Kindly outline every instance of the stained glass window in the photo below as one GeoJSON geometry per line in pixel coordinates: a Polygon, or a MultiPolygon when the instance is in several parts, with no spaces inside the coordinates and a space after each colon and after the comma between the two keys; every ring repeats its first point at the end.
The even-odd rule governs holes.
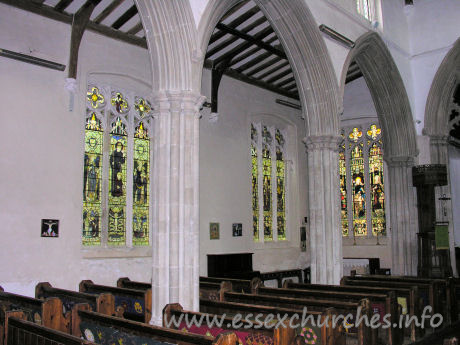
{"type": "Polygon", "coordinates": [[[347,181],[345,151],[345,146],[342,146],[339,155],[339,162],[340,184],[341,210],[341,219],[343,236],[348,236],[349,232],[348,223],[347,197],[347,181]]]}
{"type": "Polygon", "coordinates": [[[147,130],[144,127],[143,123],[141,121],[136,130],[134,140],[134,158],[133,181],[133,245],[149,245],[149,191],[150,185],[149,181],[150,169],[150,143],[147,130]]]}
{"type": "Polygon", "coordinates": [[[276,128],[260,124],[251,124],[251,157],[252,179],[252,200],[253,222],[253,232],[254,240],[267,242],[275,240],[282,241],[287,239],[286,200],[286,163],[285,136],[281,130],[276,128]],[[259,181],[261,181],[261,190],[259,190],[259,181]],[[260,238],[261,231],[264,237],[260,238]]]}
{"type": "Polygon", "coordinates": [[[147,100],[132,93],[123,93],[110,87],[89,86],[86,96],[88,113],[85,128],[85,146],[84,169],[83,198],[83,228],[82,243],[86,246],[149,246],[150,229],[150,139],[149,135],[151,106],[147,100]],[[127,238],[132,238],[132,243],[127,243],[127,238]],[[103,132],[103,127],[109,129],[103,132]],[[105,99],[110,100],[106,105],[105,99]]]}
{"type": "Polygon", "coordinates": [[[385,208],[384,184],[383,179],[383,154],[380,146],[376,143],[374,143],[369,150],[369,168],[371,195],[371,204],[372,210],[371,214],[372,220],[372,229],[373,235],[386,235],[385,208]]]}
{"type": "Polygon", "coordinates": [[[352,235],[358,237],[377,236],[386,236],[384,181],[384,172],[382,130],[377,124],[370,124],[362,130],[358,127],[348,129],[347,136],[349,142],[348,146],[343,143],[340,145],[339,158],[342,232],[344,237],[352,235]],[[351,225],[354,230],[351,235],[349,230],[351,225]],[[351,191],[346,187],[351,185],[351,191]]]}
{"type": "Polygon", "coordinates": [[[362,144],[361,144],[354,147],[351,153],[351,164],[353,205],[353,230],[355,236],[363,236],[367,235],[366,220],[366,195],[365,190],[364,167],[364,162],[362,144]]]}
{"type": "Polygon", "coordinates": [[[277,228],[278,240],[286,240],[285,226],[286,228],[285,199],[285,163],[283,149],[284,151],[284,137],[278,128],[276,131],[276,165],[277,187],[277,228]]]}
{"type": "Polygon", "coordinates": [[[262,151],[263,179],[263,210],[264,240],[269,241],[273,239],[272,223],[273,219],[272,206],[272,160],[270,147],[272,140],[271,136],[266,126],[263,126],[263,136],[264,146],[262,151]]]}
{"type": "Polygon", "coordinates": [[[258,185],[258,152],[257,148],[258,134],[257,130],[253,124],[251,124],[251,152],[252,174],[252,202],[253,224],[253,237],[255,242],[259,241],[259,208],[258,185]]]}
{"type": "Polygon", "coordinates": [[[126,242],[126,164],[127,136],[126,127],[119,116],[112,125],[111,136],[110,162],[109,177],[109,195],[108,212],[109,216],[108,227],[108,244],[113,245],[124,245],[126,242]]]}
{"type": "Polygon", "coordinates": [[[87,119],[85,129],[85,144],[84,167],[83,198],[83,245],[99,245],[101,241],[101,224],[102,202],[101,196],[102,188],[102,164],[103,130],[102,125],[95,112],[92,112],[87,119]]]}
{"type": "Polygon", "coordinates": [[[356,0],[357,10],[358,13],[366,19],[370,21],[372,20],[371,11],[371,5],[372,0],[356,0]]]}

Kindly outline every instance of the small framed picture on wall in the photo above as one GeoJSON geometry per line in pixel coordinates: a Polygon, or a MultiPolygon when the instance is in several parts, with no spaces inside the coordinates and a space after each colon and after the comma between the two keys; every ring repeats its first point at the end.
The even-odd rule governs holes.
{"type": "Polygon", "coordinates": [[[302,252],[306,252],[306,227],[302,226],[301,228],[300,226],[300,238],[301,250],[302,252]]]}
{"type": "Polygon", "coordinates": [[[220,238],[219,233],[219,223],[210,223],[210,239],[213,240],[218,240],[220,238]]]}
{"type": "Polygon", "coordinates": [[[41,237],[50,237],[54,238],[59,237],[59,220],[53,219],[42,219],[41,222],[41,237]]]}
{"type": "Polygon", "coordinates": [[[232,231],[233,237],[241,237],[242,235],[242,223],[233,223],[232,226],[232,231]]]}

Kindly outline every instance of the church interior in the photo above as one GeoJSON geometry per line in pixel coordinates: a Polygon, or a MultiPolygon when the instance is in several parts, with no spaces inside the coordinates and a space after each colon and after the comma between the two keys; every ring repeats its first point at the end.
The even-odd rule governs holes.
{"type": "Polygon", "coordinates": [[[460,1],[453,0],[0,0],[0,88],[2,103],[1,185],[0,212],[3,236],[0,246],[0,345],[70,344],[373,344],[456,344],[460,334],[460,89],[460,1]],[[272,314],[301,315],[303,306],[317,319],[358,312],[382,322],[388,314],[392,328],[356,324],[328,327],[309,322],[306,326],[282,328],[254,327],[251,316],[272,314]],[[167,326],[166,317],[204,315],[243,315],[245,327],[212,327],[167,326]],[[417,325],[428,307],[433,316],[417,325]],[[396,328],[406,315],[416,319],[396,328]]]}

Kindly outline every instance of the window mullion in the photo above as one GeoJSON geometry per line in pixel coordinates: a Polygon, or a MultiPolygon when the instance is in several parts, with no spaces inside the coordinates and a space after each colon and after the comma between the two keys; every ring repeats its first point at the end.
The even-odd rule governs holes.
{"type": "MultiPolygon", "coordinates": [[[[126,230],[125,228],[126,236],[126,247],[133,247],[133,185],[134,147],[134,128],[135,128],[133,116],[131,112],[127,115],[128,119],[128,145],[126,158],[127,160],[126,192],[126,230]]],[[[133,99],[129,104],[134,104],[133,99]]]]}
{"type": "MultiPolygon", "coordinates": [[[[346,171],[347,193],[347,207],[348,227],[349,237],[354,240],[354,235],[353,212],[353,187],[351,169],[351,153],[350,144],[345,140],[345,151],[346,171]]],[[[345,132],[348,133],[348,128],[345,132]]]]}
{"type": "Polygon", "coordinates": [[[259,216],[259,242],[264,243],[264,209],[263,204],[264,206],[263,199],[263,155],[262,150],[263,146],[262,141],[262,127],[260,123],[256,125],[259,134],[257,138],[257,146],[258,154],[257,158],[258,172],[258,194],[259,216]]]}
{"type": "MultiPolygon", "coordinates": [[[[369,151],[370,145],[368,145],[368,138],[363,139],[364,147],[363,158],[364,156],[364,167],[365,185],[366,199],[365,197],[366,207],[366,216],[367,238],[372,238],[372,232],[371,209],[371,195],[370,190],[371,190],[370,186],[371,184],[369,170],[369,151]]],[[[364,131],[366,131],[368,126],[364,127],[364,131]]]]}
{"type": "Polygon", "coordinates": [[[271,153],[271,182],[272,180],[271,187],[271,197],[272,205],[271,203],[272,213],[272,240],[276,242],[278,238],[277,219],[277,169],[276,162],[277,158],[276,153],[276,129],[273,127],[269,129],[273,139],[271,145],[270,149],[271,153]]]}
{"type": "Polygon", "coordinates": [[[108,243],[108,203],[109,181],[109,169],[110,163],[109,159],[110,151],[110,134],[111,122],[110,111],[104,111],[104,119],[105,127],[103,139],[103,164],[102,168],[103,172],[102,183],[102,196],[101,233],[101,246],[107,247],[108,243]]]}

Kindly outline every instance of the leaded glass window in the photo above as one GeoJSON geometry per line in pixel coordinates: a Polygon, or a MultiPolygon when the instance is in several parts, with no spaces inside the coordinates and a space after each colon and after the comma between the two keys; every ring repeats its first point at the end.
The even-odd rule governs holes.
{"type": "Polygon", "coordinates": [[[286,212],[287,181],[286,166],[285,134],[281,129],[259,123],[253,123],[251,126],[251,157],[253,232],[254,241],[259,242],[281,241],[286,240],[287,221],[286,212]]]}
{"type": "Polygon", "coordinates": [[[339,165],[342,233],[344,237],[352,236],[359,237],[379,236],[386,235],[384,180],[382,129],[376,124],[370,124],[360,127],[345,128],[342,142],[339,148],[339,165]]]}
{"type": "Polygon", "coordinates": [[[83,196],[83,233],[82,242],[84,246],[104,246],[119,247],[144,246],[149,245],[150,207],[150,134],[152,125],[150,104],[146,99],[131,92],[126,92],[110,87],[90,86],[87,93],[87,118],[85,126],[85,146],[83,196]]]}
{"type": "Polygon", "coordinates": [[[358,14],[359,14],[369,21],[373,21],[373,5],[374,5],[372,0],[356,0],[356,7],[358,14]]]}

